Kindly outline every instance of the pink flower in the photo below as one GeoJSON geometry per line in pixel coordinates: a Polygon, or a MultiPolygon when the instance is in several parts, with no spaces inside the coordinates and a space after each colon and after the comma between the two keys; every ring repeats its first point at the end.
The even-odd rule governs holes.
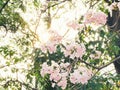
{"type": "Polygon", "coordinates": [[[88,75],[82,75],[84,76],[80,76],[78,80],[80,80],[78,82],[82,84],[86,84],[87,83],[89,79],[86,77],[88,75]]]}
{"type": "Polygon", "coordinates": [[[70,78],[70,82],[74,84],[78,83],[77,82],[77,78],[73,75],[71,73],[70,78]]]}
{"type": "Polygon", "coordinates": [[[66,78],[68,76],[68,72],[61,72],[61,76],[62,78],[66,78]]]}
{"type": "Polygon", "coordinates": [[[41,45],[40,48],[42,51],[42,52],[46,53],[47,51],[47,47],[46,49],[45,45],[41,45]]]}
{"type": "Polygon", "coordinates": [[[84,22],[86,23],[84,24],[91,24],[92,23],[97,25],[101,24],[105,24],[107,20],[107,15],[102,12],[98,12],[91,11],[87,12],[84,18],[85,18],[84,22]]]}
{"type": "Polygon", "coordinates": [[[52,30],[49,31],[50,35],[50,42],[53,42],[57,44],[61,42],[62,38],[63,37],[59,35],[56,31],[52,30]]]}
{"type": "Polygon", "coordinates": [[[81,27],[80,26],[80,25],[74,21],[71,21],[67,23],[67,26],[74,29],[75,30],[76,30],[81,27]]]}
{"type": "Polygon", "coordinates": [[[67,44],[65,48],[65,50],[63,50],[66,57],[71,55],[72,54],[72,50],[74,46],[71,44],[67,44]]]}
{"type": "Polygon", "coordinates": [[[67,79],[66,78],[62,78],[57,84],[59,86],[63,89],[65,89],[67,85],[67,79]]]}
{"type": "Polygon", "coordinates": [[[54,72],[50,74],[50,78],[51,82],[52,80],[56,82],[58,82],[61,78],[61,77],[60,73],[56,72],[54,72]]]}
{"type": "Polygon", "coordinates": [[[40,47],[42,51],[42,52],[47,53],[47,49],[50,53],[54,53],[56,50],[56,44],[51,42],[52,43],[49,42],[43,45],[40,46],[42,47],[40,47]]]}
{"type": "Polygon", "coordinates": [[[42,67],[41,72],[40,72],[42,77],[44,77],[45,74],[49,74],[51,71],[50,67],[48,66],[46,62],[42,64],[42,67]]]}
{"type": "Polygon", "coordinates": [[[79,58],[83,58],[81,57],[85,54],[85,50],[86,50],[84,45],[82,43],[81,45],[76,43],[71,43],[66,45],[66,49],[64,50],[63,50],[66,57],[69,56],[70,56],[70,58],[74,59],[75,57],[79,58]]]}
{"type": "Polygon", "coordinates": [[[79,67],[78,69],[81,74],[79,78],[79,81],[83,84],[87,83],[88,81],[92,76],[92,71],[91,70],[86,68],[87,67],[79,67]]]}
{"type": "Polygon", "coordinates": [[[75,56],[78,57],[82,58],[82,57],[85,53],[86,50],[84,45],[83,44],[81,45],[77,44],[76,47],[76,52],[75,56]]]}
{"type": "Polygon", "coordinates": [[[83,22],[87,23],[91,23],[92,21],[91,17],[92,19],[93,17],[93,13],[94,12],[91,11],[87,12],[85,16],[84,15],[85,21],[83,22]]]}
{"type": "Polygon", "coordinates": [[[73,70],[72,74],[70,71],[69,73],[67,69],[70,64],[71,63],[63,63],[63,62],[60,64],[59,64],[54,61],[53,62],[52,60],[51,65],[48,65],[46,62],[42,64],[41,75],[44,76],[46,74],[50,75],[49,76],[49,78],[52,83],[52,87],[54,87],[56,85],[62,88],[63,89],[65,89],[67,86],[67,80],[70,80],[71,83],[76,84],[80,83],[82,84],[86,84],[88,81],[92,76],[92,71],[89,69],[85,67],[80,67],[80,66],[77,68],[73,69],[73,70]]]}
{"type": "Polygon", "coordinates": [[[56,45],[53,43],[47,43],[46,47],[47,49],[50,53],[54,53],[56,50],[56,45]]]}
{"type": "Polygon", "coordinates": [[[93,17],[97,17],[95,23],[98,24],[105,24],[107,19],[107,15],[102,12],[98,12],[94,14],[96,15],[93,17]]]}
{"type": "Polygon", "coordinates": [[[92,75],[91,71],[89,72],[88,73],[88,69],[84,67],[79,67],[79,68],[74,70],[74,72],[70,74],[70,82],[74,84],[82,83],[83,84],[87,83],[89,79],[90,79],[92,75]]]}
{"type": "Polygon", "coordinates": [[[79,81],[80,73],[78,69],[75,69],[73,73],[70,74],[70,79],[71,83],[75,84],[79,82],[80,80],[79,81]]]}

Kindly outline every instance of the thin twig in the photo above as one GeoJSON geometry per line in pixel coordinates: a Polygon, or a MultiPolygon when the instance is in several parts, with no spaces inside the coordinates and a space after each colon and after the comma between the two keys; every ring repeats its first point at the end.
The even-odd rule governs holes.
{"type": "Polygon", "coordinates": [[[0,9],[0,14],[2,11],[7,5],[10,0],[7,0],[0,9]]]}
{"type": "Polygon", "coordinates": [[[51,8],[52,7],[54,7],[63,3],[67,1],[70,1],[68,0],[64,0],[62,1],[61,1],[52,5],[51,5],[46,8],[44,8],[46,9],[42,11],[45,12],[47,12],[45,11],[51,8]]]}
{"type": "Polygon", "coordinates": [[[63,2],[70,1],[68,0],[65,0],[61,1],[52,5],[47,7],[46,9],[48,9],[52,7],[56,6],[63,3],[63,2]]]}
{"type": "Polygon", "coordinates": [[[8,64],[1,66],[0,65],[0,69],[10,66],[15,65],[15,64],[6,65],[8,64]]]}

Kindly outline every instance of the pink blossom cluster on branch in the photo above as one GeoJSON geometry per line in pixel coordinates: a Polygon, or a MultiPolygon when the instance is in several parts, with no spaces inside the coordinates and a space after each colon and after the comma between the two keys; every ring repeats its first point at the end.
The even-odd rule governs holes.
{"type": "MultiPolygon", "coordinates": [[[[63,45],[65,46],[65,48],[61,47],[63,52],[65,56],[66,57],[70,56],[70,58],[74,59],[75,57],[78,58],[82,58],[82,57],[85,53],[86,49],[84,45],[85,44],[79,44],[75,42],[70,43],[64,42],[68,44],[63,45]]],[[[53,31],[48,32],[50,33],[51,37],[50,36],[50,41],[49,41],[46,43],[42,45],[41,45],[40,49],[41,47],[42,52],[47,53],[47,51],[52,54],[53,53],[57,52],[56,51],[56,49],[57,45],[61,43],[62,45],[62,37],[57,33],[53,31]]]]}
{"type": "Polygon", "coordinates": [[[82,57],[85,53],[86,49],[84,45],[85,44],[72,43],[68,43],[70,44],[65,45],[65,49],[63,49],[64,55],[67,56],[65,57],[70,56],[70,58],[74,59],[75,57],[79,58],[83,58],[82,57]]]}
{"type": "Polygon", "coordinates": [[[49,75],[49,78],[52,83],[53,88],[55,85],[56,85],[62,88],[63,89],[65,89],[67,87],[68,81],[69,81],[74,84],[78,84],[79,83],[84,84],[88,82],[88,81],[92,76],[92,71],[84,67],[80,67],[79,65],[79,67],[75,69],[71,72],[70,68],[68,68],[70,65],[70,63],[61,63],[59,64],[53,61],[52,62],[51,66],[50,64],[49,66],[46,62],[42,64],[41,74],[43,78],[46,74],[49,75]]]}
{"type": "MultiPolygon", "coordinates": [[[[66,48],[62,48],[61,46],[63,52],[65,56],[65,57],[69,57],[68,56],[73,59],[76,57],[77,58],[82,58],[82,57],[85,53],[86,49],[84,45],[85,44],[72,43],[68,43],[70,44],[66,44],[65,47],[66,48]]],[[[52,42],[54,43],[46,43],[46,44],[41,46],[41,50],[45,53],[47,53],[48,50],[50,54],[51,52],[51,54],[56,52],[56,48],[59,43],[58,43],[52,42]]]]}
{"type": "MultiPolygon", "coordinates": [[[[72,84],[80,83],[84,84],[88,82],[87,81],[91,78],[88,76],[92,76],[87,74],[92,74],[90,73],[84,73],[89,71],[88,70],[87,67],[86,69],[85,67],[83,72],[80,71],[80,68],[76,68],[74,72],[73,70],[71,73],[71,68],[75,68],[69,64],[71,63],[65,62],[67,63],[64,63],[60,61],[59,60],[59,65],[58,62],[56,62],[52,61],[50,66],[49,64],[48,66],[47,62],[45,62],[42,64],[41,75],[44,77],[47,73],[49,76],[49,78],[52,83],[53,88],[56,85],[62,88],[63,89],[65,89],[67,86],[68,79],[72,84]],[[75,78],[76,71],[80,72],[78,73],[80,74],[76,74],[81,77],[81,81],[80,78],[75,78]],[[68,67],[71,66],[70,68],[68,67]],[[85,75],[86,74],[88,75],[85,75]]],[[[62,40],[61,36],[56,33],[57,32],[52,31],[48,32],[51,34],[50,41],[46,43],[43,45],[41,45],[41,49],[43,53],[47,53],[49,52],[51,54],[56,52],[57,46],[57,45],[61,44],[60,43],[64,46],[61,46],[61,50],[64,54],[65,57],[69,57],[73,59],[74,60],[76,58],[82,58],[82,57],[85,53],[86,49],[84,45],[85,44],[79,44],[75,42],[68,43],[66,42],[63,44],[62,44],[62,40]]]]}
{"type": "Polygon", "coordinates": [[[52,84],[53,88],[55,84],[56,84],[62,88],[63,89],[65,89],[67,85],[67,80],[68,72],[67,67],[71,64],[67,63],[61,63],[60,65],[57,63],[53,61],[52,62],[51,66],[49,66],[46,62],[42,64],[41,74],[43,77],[47,74],[51,75],[50,76],[50,78],[48,78],[52,81],[51,82],[53,81],[53,86],[52,84]]]}
{"type": "Polygon", "coordinates": [[[102,12],[89,11],[85,14],[84,19],[84,23],[87,24],[91,24],[92,23],[97,25],[102,24],[104,25],[105,24],[107,19],[107,15],[106,14],[102,12]]]}
{"type": "Polygon", "coordinates": [[[92,75],[92,71],[88,69],[85,67],[79,67],[76,69],[74,69],[74,72],[70,74],[70,79],[71,83],[76,84],[80,83],[84,84],[88,82],[88,81],[91,77],[92,75]]]}

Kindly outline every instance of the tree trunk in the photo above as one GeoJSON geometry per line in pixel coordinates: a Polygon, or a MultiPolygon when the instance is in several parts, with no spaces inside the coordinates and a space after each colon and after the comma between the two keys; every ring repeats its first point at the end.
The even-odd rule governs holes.
{"type": "MultiPolygon", "coordinates": [[[[111,13],[108,14],[107,23],[108,28],[110,32],[116,32],[120,31],[120,12],[118,8],[114,8],[116,9],[112,10],[112,15],[109,14],[111,13]]],[[[115,60],[114,64],[117,74],[120,74],[120,59],[116,61],[115,60]]],[[[120,47],[120,39],[116,42],[116,45],[120,47]]],[[[119,50],[119,55],[116,55],[116,57],[120,56],[120,52],[119,50]]],[[[118,36],[120,37],[120,35],[118,36]]],[[[118,32],[118,34],[119,34],[119,33],[118,32]]]]}

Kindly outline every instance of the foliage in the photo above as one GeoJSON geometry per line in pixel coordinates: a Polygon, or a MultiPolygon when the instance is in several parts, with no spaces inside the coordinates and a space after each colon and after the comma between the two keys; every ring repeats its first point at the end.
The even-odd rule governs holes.
{"type": "Polygon", "coordinates": [[[25,11],[25,6],[23,5],[23,1],[22,0],[16,1],[18,0],[1,0],[0,3],[0,8],[1,6],[0,10],[0,14],[1,12],[0,17],[0,25],[2,28],[3,26],[6,31],[11,30],[9,31],[16,32],[20,27],[21,29],[25,27],[26,24],[22,17],[20,16],[19,12],[16,11],[19,10],[19,9],[23,11],[25,11]]]}
{"type": "Polygon", "coordinates": [[[107,72],[102,73],[102,69],[103,70],[112,63],[116,61],[115,56],[119,54],[119,48],[117,44],[119,37],[118,33],[114,32],[109,32],[106,24],[107,16],[109,9],[105,8],[107,5],[104,0],[99,1],[95,0],[83,0],[83,2],[76,0],[45,1],[33,0],[21,0],[0,0],[0,28],[1,32],[0,41],[0,55],[1,59],[0,64],[0,72],[4,72],[0,74],[0,89],[7,90],[19,90],[23,89],[23,87],[27,90],[87,90],[119,90],[120,86],[120,76],[108,70],[107,72]],[[24,20],[29,17],[24,17],[21,15],[24,13],[28,13],[29,9],[32,14],[36,16],[33,21],[28,21],[24,20]],[[80,9],[82,10],[78,2],[86,5],[87,12],[81,15],[80,9]],[[57,26],[55,21],[62,21],[63,17],[66,21],[57,26]],[[76,32],[75,37],[69,39],[70,34],[74,35],[76,32]],[[44,36],[42,41],[42,34],[47,33],[47,36],[44,36]],[[77,11],[76,15],[72,16],[76,11],[77,11]],[[3,35],[6,30],[7,34],[3,35]],[[60,34],[62,30],[65,31],[60,34]],[[47,41],[44,39],[48,37],[47,41]],[[72,20],[66,20],[70,18],[72,20]],[[38,34],[41,30],[40,35],[38,34]],[[67,15],[70,17],[65,17],[67,15]],[[1,31],[5,29],[5,31],[1,31]],[[60,30],[53,30],[58,29],[60,30]]]}

